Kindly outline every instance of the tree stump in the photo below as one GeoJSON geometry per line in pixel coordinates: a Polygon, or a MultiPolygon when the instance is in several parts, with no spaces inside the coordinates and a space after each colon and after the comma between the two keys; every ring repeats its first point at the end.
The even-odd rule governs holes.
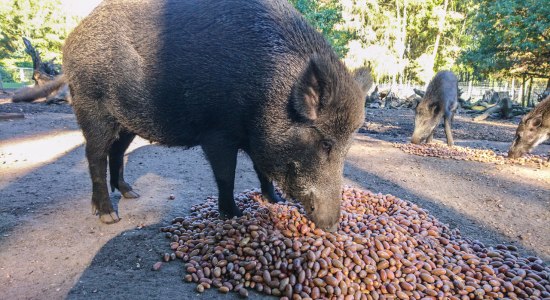
{"type": "Polygon", "coordinates": [[[40,56],[39,51],[32,46],[32,44],[27,38],[23,37],[23,41],[26,47],[25,52],[31,56],[33,63],[33,68],[34,70],[33,75],[33,79],[38,86],[42,86],[46,82],[50,81],[60,74],[55,68],[54,59],[47,62],[43,62],[40,56]]]}
{"type": "Polygon", "coordinates": [[[61,75],[55,67],[54,61],[53,59],[47,62],[43,62],[41,58],[38,50],[34,48],[29,40],[23,37],[26,48],[26,53],[32,57],[34,73],[33,71],[33,79],[35,82],[35,86],[31,88],[24,88],[17,90],[12,101],[22,102],[32,102],[41,98],[46,97],[46,104],[58,103],[65,101],[69,102],[70,94],[68,86],[65,84],[59,88],[51,89],[51,83],[61,75]]]}

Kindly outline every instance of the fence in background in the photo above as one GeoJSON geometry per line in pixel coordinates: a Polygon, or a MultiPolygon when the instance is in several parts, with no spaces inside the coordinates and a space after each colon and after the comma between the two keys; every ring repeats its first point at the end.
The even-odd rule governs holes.
{"type": "Polygon", "coordinates": [[[29,83],[33,81],[32,77],[34,72],[33,68],[27,67],[6,67],[0,66],[0,84],[3,84],[4,88],[7,88],[7,86],[16,84],[20,85],[29,83]]]}
{"type": "Polygon", "coordinates": [[[32,81],[33,73],[34,72],[33,68],[18,67],[17,70],[17,80],[20,82],[28,82],[32,81]]]}
{"type": "MultiPolygon", "coordinates": [[[[500,83],[492,82],[479,82],[475,83],[467,82],[459,82],[458,86],[462,93],[461,98],[466,100],[471,99],[471,101],[476,101],[482,99],[485,92],[492,90],[498,92],[508,92],[514,102],[521,103],[522,88],[521,81],[516,80],[512,86],[511,82],[500,83]]],[[[383,83],[378,85],[379,91],[386,91],[391,89],[394,92],[399,96],[405,98],[414,94],[414,88],[421,90],[425,90],[426,86],[422,85],[404,84],[399,84],[383,83]]],[[[536,101],[538,95],[542,94],[546,88],[546,84],[542,82],[533,82],[533,85],[531,93],[531,100],[536,101]]],[[[525,97],[528,98],[528,84],[525,85],[525,97]]]]}

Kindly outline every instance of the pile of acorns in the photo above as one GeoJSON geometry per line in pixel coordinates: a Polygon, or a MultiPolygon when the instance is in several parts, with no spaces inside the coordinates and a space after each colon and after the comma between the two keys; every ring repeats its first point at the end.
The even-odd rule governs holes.
{"type": "Polygon", "coordinates": [[[213,287],[223,294],[233,290],[245,298],[250,290],[287,299],[493,299],[509,298],[536,299],[550,297],[549,269],[540,258],[519,256],[514,246],[485,247],[482,243],[462,238],[457,230],[451,230],[418,206],[390,195],[375,194],[369,191],[346,187],[342,195],[342,212],[338,232],[324,232],[307,219],[301,206],[293,203],[273,204],[265,202],[259,192],[253,191],[238,195],[237,204],[243,212],[243,217],[224,220],[219,218],[216,199],[210,197],[204,204],[193,206],[191,216],[174,218],[171,226],[160,228],[171,241],[170,246],[173,252],[164,254],[165,261],[180,259],[184,262],[187,273],[183,281],[195,282],[197,293],[213,287]]]}
{"type": "Polygon", "coordinates": [[[454,146],[448,146],[444,144],[434,143],[428,144],[394,143],[393,146],[402,150],[405,152],[421,156],[428,156],[449,159],[474,161],[488,163],[501,164],[511,164],[536,166],[540,168],[545,167],[550,167],[550,157],[541,156],[541,155],[526,154],[519,158],[512,159],[507,157],[507,153],[496,152],[489,149],[477,149],[468,147],[454,146]]]}

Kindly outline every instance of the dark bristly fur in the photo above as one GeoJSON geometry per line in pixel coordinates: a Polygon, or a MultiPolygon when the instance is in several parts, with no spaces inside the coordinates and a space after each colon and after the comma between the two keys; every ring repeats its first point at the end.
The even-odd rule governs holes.
{"type": "Polygon", "coordinates": [[[529,152],[538,145],[550,138],[550,96],[547,96],[544,100],[539,103],[533,110],[524,116],[518,126],[514,140],[509,150],[508,156],[511,158],[517,158],[529,152]]]}
{"type": "Polygon", "coordinates": [[[330,228],[338,222],[344,156],[351,142],[351,134],[363,124],[365,92],[345,68],[321,34],[312,28],[286,0],[108,0],[101,5],[74,30],[65,44],[63,66],[73,98],[73,107],[87,142],[86,151],[93,185],[92,206],[104,223],[119,221],[109,199],[106,181],[107,158],[110,162],[111,186],[130,198],[138,196],[123,179],[122,155],[135,135],[167,145],[190,147],[200,145],[211,164],[218,187],[220,213],[229,217],[241,214],[233,201],[233,192],[237,150],[242,149],[249,155],[260,180],[263,194],[271,201],[280,200],[273,188],[273,180],[290,196],[302,202],[313,221],[322,228],[330,228]]]}
{"type": "Polygon", "coordinates": [[[417,144],[425,142],[427,143],[431,142],[436,127],[442,118],[444,119],[445,131],[448,145],[451,146],[454,144],[451,128],[452,121],[458,105],[458,81],[456,76],[450,71],[439,71],[429,84],[425,94],[422,99],[416,107],[415,122],[415,126],[411,141],[412,143],[417,144]]]}

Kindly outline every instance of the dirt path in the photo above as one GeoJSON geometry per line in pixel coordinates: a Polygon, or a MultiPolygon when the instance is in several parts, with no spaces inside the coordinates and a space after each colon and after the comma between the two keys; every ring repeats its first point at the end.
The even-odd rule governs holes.
{"type": "MultiPolygon", "coordinates": [[[[122,221],[113,225],[102,225],[90,212],[91,186],[84,157],[83,140],[72,115],[60,109],[59,113],[43,112],[26,115],[26,119],[0,122],[0,299],[105,299],[189,298],[195,294],[193,284],[182,284],[183,268],[180,262],[165,264],[159,272],[151,271],[151,267],[168,248],[168,242],[157,229],[176,216],[185,214],[191,205],[217,193],[209,166],[199,149],[184,150],[160,147],[141,140],[134,141],[128,154],[127,179],[142,196],[136,200],[121,199],[117,192],[111,196],[118,204],[122,221]],[[170,194],[175,195],[175,200],[168,200],[170,194]]],[[[368,134],[358,134],[350,151],[345,169],[346,183],[379,192],[392,194],[419,204],[443,221],[459,228],[464,236],[482,241],[488,246],[500,243],[514,243],[524,254],[534,254],[550,262],[550,169],[537,170],[529,167],[487,164],[414,156],[405,153],[391,145],[392,135],[380,135],[375,131],[368,134]]],[[[240,155],[235,192],[259,186],[250,162],[245,156],[240,155]]],[[[457,144],[485,146],[505,149],[508,145],[502,142],[459,140],[457,144]]],[[[377,121],[381,124],[398,123],[406,118],[395,113],[377,121]]],[[[396,139],[404,139],[408,128],[395,125],[401,132],[396,139]]],[[[210,292],[202,297],[221,298],[216,292],[210,292]]],[[[540,153],[550,150],[547,144],[536,150],[540,153]]]]}

